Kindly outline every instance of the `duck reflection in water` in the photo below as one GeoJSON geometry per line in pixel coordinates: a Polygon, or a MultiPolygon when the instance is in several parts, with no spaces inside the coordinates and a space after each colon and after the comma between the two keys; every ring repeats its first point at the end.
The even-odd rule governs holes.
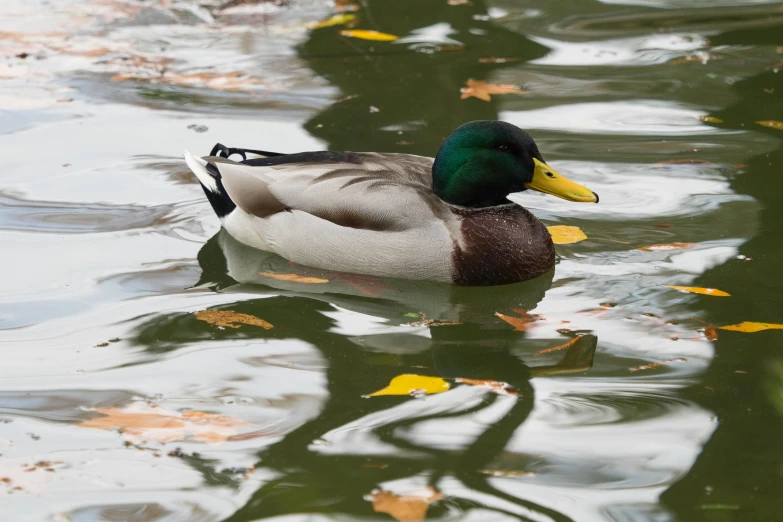
{"type": "Polygon", "coordinates": [[[326,362],[327,400],[316,417],[286,434],[282,440],[260,450],[257,467],[276,477],[260,487],[247,504],[228,520],[232,521],[265,519],[288,514],[327,513],[365,517],[372,508],[362,497],[383,483],[417,477],[436,489],[449,492],[449,500],[430,507],[432,517],[457,510],[485,509],[522,519],[514,509],[532,510],[560,520],[563,516],[530,500],[517,498],[492,486],[487,470],[526,471],[536,461],[533,456],[505,452],[507,444],[533,408],[534,392],[529,380],[537,376],[584,371],[591,366],[597,340],[593,335],[582,336],[566,350],[542,356],[533,355],[541,346],[494,317],[494,310],[534,309],[552,283],[552,272],[532,281],[490,288],[350,276],[293,266],[285,259],[244,246],[224,231],[212,238],[198,254],[203,273],[199,286],[227,293],[271,295],[276,297],[238,301],[225,308],[262,317],[275,324],[275,329],[256,333],[259,339],[295,337],[317,348],[326,362]],[[462,386],[427,398],[363,396],[382,387],[399,374],[433,375],[452,381],[457,378],[507,382],[514,394],[501,397],[478,387],[462,386]],[[460,324],[429,327],[425,336],[420,328],[367,335],[347,335],[330,315],[336,308],[380,318],[392,326],[414,320],[404,315],[415,310],[434,320],[460,324]],[[438,442],[414,435],[421,430],[457,434],[466,421],[472,425],[468,434],[457,437],[461,442],[438,442]],[[277,279],[262,275],[286,271],[329,281],[314,285],[277,279]],[[476,432],[477,415],[484,419],[476,432]],[[466,493],[463,497],[454,493],[455,488],[466,493]]]}

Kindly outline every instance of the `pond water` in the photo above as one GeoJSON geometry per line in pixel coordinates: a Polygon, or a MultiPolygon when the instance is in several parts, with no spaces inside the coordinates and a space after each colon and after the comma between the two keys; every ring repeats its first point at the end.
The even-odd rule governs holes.
{"type": "Polygon", "coordinates": [[[4,521],[333,521],[354,520],[547,521],[764,521],[781,519],[783,479],[783,331],[740,332],[718,328],[747,321],[783,323],[783,122],[783,46],[783,6],[762,1],[511,0],[292,0],[287,4],[162,0],[5,0],[0,7],[0,230],[2,289],[0,296],[0,512],[4,521]],[[206,155],[215,143],[285,152],[312,150],[399,151],[431,156],[454,127],[475,119],[503,119],[531,132],[548,163],[601,195],[600,205],[581,205],[527,192],[519,201],[549,225],[579,226],[588,239],[558,246],[555,271],[526,283],[484,289],[380,279],[306,269],[240,245],[224,232],[180,155],[183,148],[206,155]],[[405,374],[443,378],[451,389],[438,394],[365,397],[405,374]],[[513,85],[527,93],[461,98],[468,80],[513,85]],[[201,310],[247,313],[257,324],[218,326],[201,310]],[[340,34],[349,27],[398,35],[397,41],[372,41],[340,34]],[[731,296],[706,295],[669,289],[669,285],[720,289],[731,296]],[[294,274],[329,281],[317,283],[271,278],[261,273],[294,274]],[[508,383],[496,388],[469,380],[508,383]]]}

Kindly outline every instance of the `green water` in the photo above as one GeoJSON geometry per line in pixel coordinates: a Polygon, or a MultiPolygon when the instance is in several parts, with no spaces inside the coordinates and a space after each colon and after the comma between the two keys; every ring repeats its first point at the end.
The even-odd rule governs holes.
{"type": "Polygon", "coordinates": [[[0,6],[0,270],[4,280],[0,298],[0,519],[18,521],[293,521],[395,520],[378,507],[378,490],[405,496],[435,490],[444,497],[427,508],[427,521],[765,521],[782,519],[783,330],[744,333],[712,328],[748,321],[783,323],[783,130],[755,122],[783,119],[783,4],[739,1],[498,1],[368,0],[356,3],[356,27],[401,36],[395,43],[341,37],[342,26],[306,28],[339,12],[328,2],[296,1],[219,10],[215,2],[9,1],[0,6]],[[474,119],[503,119],[528,130],[555,169],[601,194],[600,205],[580,205],[533,193],[518,200],[549,225],[580,226],[588,240],[558,247],[556,270],[534,281],[493,288],[467,288],[311,271],[248,248],[224,233],[181,158],[182,148],[206,155],[214,143],[287,152],[318,149],[407,152],[431,156],[454,127],[474,119]],[[364,397],[403,374],[442,377],[452,389],[433,395],[364,397]],[[192,315],[199,310],[228,310],[261,318],[272,327],[219,328],[192,315]],[[528,93],[460,99],[468,79],[518,86],[528,93]],[[508,382],[510,395],[458,382],[459,378],[508,382]],[[677,292],[666,285],[717,288],[732,295],[723,297],[677,292]],[[315,284],[273,279],[259,273],[294,273],[329,281],[315,284]],[[496,315],[524,317],[534,319],[520,332],[496,315]],[[97,430],[95,423],[113,411],[128,417],[97,430]],[[644,251],[638,247],[687,242],[686,249],[644,251]],[[153,428],[155,414],[165,415],[173,425],[153,428]]]}

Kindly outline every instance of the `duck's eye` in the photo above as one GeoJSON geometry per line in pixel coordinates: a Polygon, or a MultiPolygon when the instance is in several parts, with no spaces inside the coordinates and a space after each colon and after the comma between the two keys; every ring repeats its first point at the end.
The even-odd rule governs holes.
{"type": "Polygon", "coordinates": [[[504,144],[501,144],[496,147],[497,150],[501,152],[507,153],[511,151],[509,146],[504,144]]]}

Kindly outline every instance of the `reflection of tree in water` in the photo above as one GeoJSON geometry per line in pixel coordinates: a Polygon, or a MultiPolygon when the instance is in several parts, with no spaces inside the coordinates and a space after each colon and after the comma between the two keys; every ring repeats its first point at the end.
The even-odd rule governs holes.
{"type": "Polygon", "coordinates": [[[309,40],[299,48],[299,53],[313,70],[326,79],[346,96],[358,96],[332,105],[306,123],[306,129],[315,136],[326,141],[331,150],[398,151],[434,156],[443,139],[461,124],[472,120],[497,118],[497,103],[480,101],[476,99],[460,100],[460,89],[468,79],[487,80],[493,70],[544,56],[546,49],[521,35],[504,29],[487,20],[487,11],[482,2],[474,1],[451,7],[445,0],[427,1],[415,0],[369,1],[359,10],[360,28],[376,30],[404,37],[402,42],[368,42],[339,36],[339,29],[326,28],[313,31],[309,40]],[[510,59],[504,64],[479,61],[492,57],[510,59]],[[413,143],[408,146],[397,146],[400,141],[413,143]]]}
{"type": "MultiPolygon", "coordinates": [[[[699,384],[688,389],[684,395],[716,413],[719,425],[687,476],[665,493],[661,500],[689,520],[718,520],[714,511],[694,511],[693,507],[702,504],[736,505],[739,511],[722,513],[721,520],[775,520],[780,518],[780,492],[783,487],[783,454],[780,443],[783,415],[774,408],[769,393],[781,393],[780,382],[770,383],[770,361],[781,360],[780,346],[772,342],[768,332],[753,334],[753,338],[722,331],[715,345],[715,356],[699,384]]],[[[741,252],[754,261],[732,260],[703,274],[701,281],[720,288],[743,288],[741,292],[732,293],[732,306],[706,300],[703,305],[713,323],[720,325],[737,323],[741,320],[780,322],[780,295],[766,290],[770,281],[780,281],[780,255],[769,254],[783,252],[783,235],[780,231],[783,203],[783,192],[769,188],[780,186],[780,166],[783,162],[783,147],[773,151],[751,158],[747,172],[732,180],[732,186],[737,193],[751,195],[762,204],[761,225],[753,238],[741,247],[741,252]]],[[[739,97],[737,104],[712,114],[735,128],[752,129],[779,137],[780,131],[754,126],[755,121],[771,119],[783,113],[783,74],[767,71],[738,82],[733,86],[739,97]]],[[[760,28],[731,31],[712,38],[713,45],[783,45],[780,25],[764,29],[760,28]]]]}

